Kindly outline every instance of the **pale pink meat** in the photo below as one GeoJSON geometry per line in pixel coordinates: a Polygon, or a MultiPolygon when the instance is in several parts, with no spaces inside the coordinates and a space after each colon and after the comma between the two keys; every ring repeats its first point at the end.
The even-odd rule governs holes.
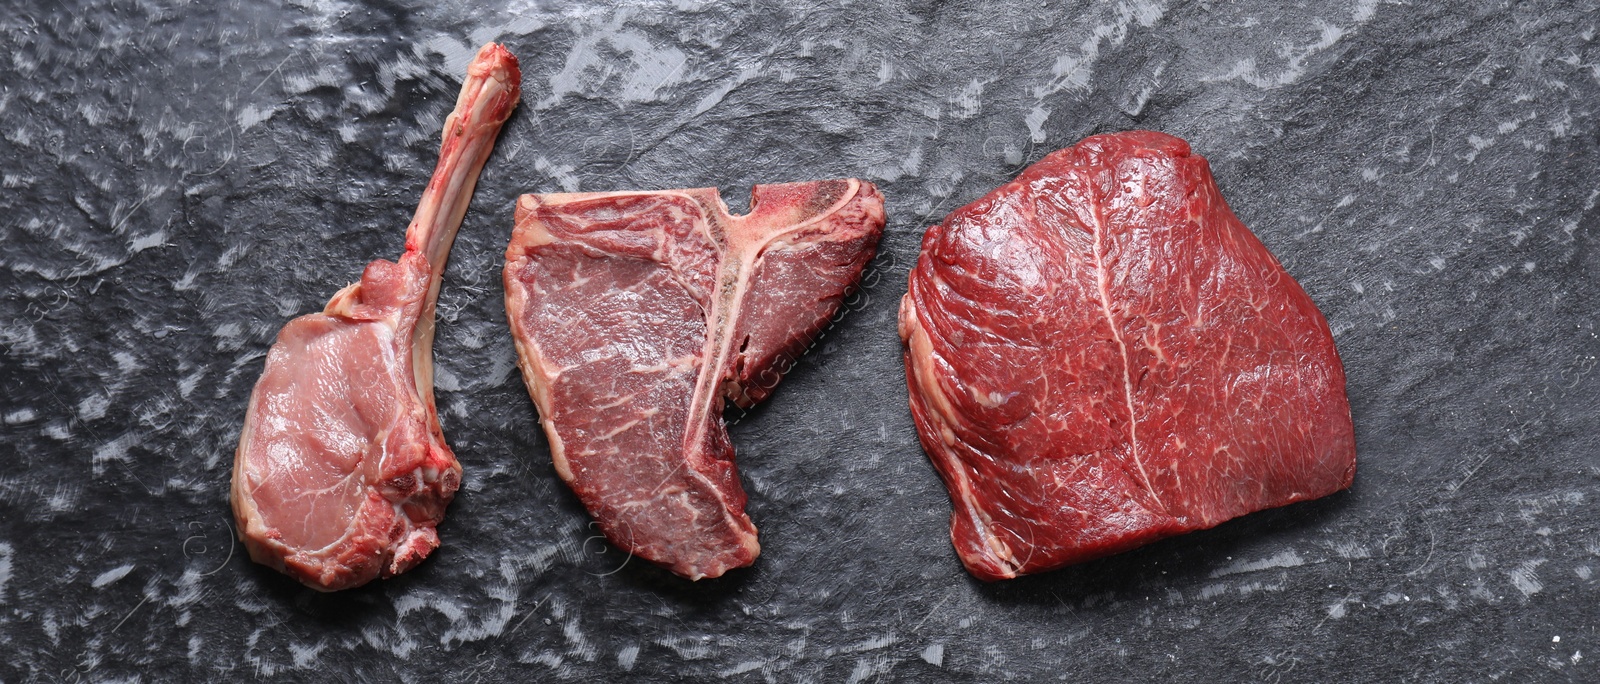
{"type": "Polygon", "coordinates": [[[753,563],[760,550],[722,416],[725,400],[746,408],[764,399],[829,319],[874,252],[884,224],[883,200],[873,185],[854,179],[755,186],[748,215],[731,216],[715,189],[535,195],[521,197],[504,273],[508,314],[525,379],[550,442],[555,466],[616,546],[693,580],[753,563]]]}
{"type": "Polygon", "coordinates": [[[436,528],[459,485],[462,470],[441,432],[433,396],[432,347],[435,303],[443,267],[479,175],[501,127],[519,100],[520,72],[514,55],[490,42],[473,59],[455,109],[446,120],[439,162],[406,234],[406,251],[397,262],[373,260],[358,281],[335,294],[322,312],[299,317],[282,328],[251,398],[235,459],[231,498],[240,536],[254,560],[284,572],[314,589],[332,592],[409,570],[440,544],[436,528]]]}

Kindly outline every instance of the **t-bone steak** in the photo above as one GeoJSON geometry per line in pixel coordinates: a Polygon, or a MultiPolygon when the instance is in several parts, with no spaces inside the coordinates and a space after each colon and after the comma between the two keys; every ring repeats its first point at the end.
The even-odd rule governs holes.
{"type": "Polygon", "coordinates": [[[1355,469],[1354,440],[1343,371],[1329,326],[1310,298],[1225,204],[1204,161],[1177,137],[1136,131],[1095,136],[1043,158],[1005,186],[954,212],[927,232],[899,313],[912,411],[925,450],[947,485],[953,504],[951,536],[963,564],[981,580],[1009,578],[1113,554],[1168,536],[1210,527],[1246,513],[1323,496],[1349,486],[1355,469]]]}
{"type": "Polygon", "coordinates": [[[405,251],[397,262],[372,261],[358,281],[335,294],[322,312],[299,317],[282,328],[251,396],[234,465],[231,499],[240,535],[253,559],[282,571],[314,589],[331,592],[402,572],[419,562],[440,544],[435,530],[460,483],[461,468],[442,435],[434,402],[432,358],[434,307],[446,258],[481,171],[502,125],[518,102],[520,75],[516,59],[501,45],[485,45],[471,63],[454,112],[446,119],[439,161],[407,232],[405,251]]]}
{"type": "Polygon", "coordinates": [[[693,580],[751,564],[760,552],[722,417],[725,400],[747,408],[767,397],[784,373],[829,321],[873,254],[885,223],[882,198],[872,184],[852,179],[754,186],[748,215],[731,216],[715,188],[661,191],[524,195],[519,202],[504,273],[508,314],[524,379],[540,413],[558,475],[568,483],[614,545],[693,580]]]}

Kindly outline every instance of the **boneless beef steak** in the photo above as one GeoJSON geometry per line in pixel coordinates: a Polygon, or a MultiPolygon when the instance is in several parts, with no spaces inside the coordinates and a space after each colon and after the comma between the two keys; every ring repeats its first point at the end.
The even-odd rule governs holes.
{"type": "Polygon", "coordinates": [[[335,294],[322,312],[299,317],[282,328],[251,396],[234,465],[231,500],[241,537],[253,559],[282,571],[315,589],[331,592],[408,570],[440,544],[435,529],[459,485],[461,468],[442,435],[433,398],[432,348],[435,304],[445,260],[499,130],[518,101],[520,76],[516,59],[500,45],[484,45],[471,64],[456,106],[445,122],[440,158],[407,232],[405,252],[397,262],[378,260],[368,265],[360,280],[335,294]]]}
{"type": "Polygon", "coordinates": [[[1224,203],[1205,163],[1180,138],[1137,131],[1095,136],[1046,157],[1014,180],[928,229],[899,312],[912,410],[924,448],[947,485],[953,502],[952,539],[962,561],[976,577],[992,580],[1037,572],[1126,550],[1165,537],[1208,527],[1250,512],[1326,495],[1350,485],[1355,468],[1354,443],[1344,375],[1329,327],[1311,299],[1224,203]]]}
{"type": "Polygon", "coordinates": [[[540,413],[558,475],[571,486],[613,544],[689,579],[712,577],[753,562],[760,551],[722,416],[725,400],[747,408],[768,396],[784,372],[832,316],[874,252],[884,224],[883,200],[873,185],[855,179],[755,186],[748,215],[731,216],[715,188],[664,191],[525,195],[520,199],[504,272],[508,312],[523,376],[540,413]]]}

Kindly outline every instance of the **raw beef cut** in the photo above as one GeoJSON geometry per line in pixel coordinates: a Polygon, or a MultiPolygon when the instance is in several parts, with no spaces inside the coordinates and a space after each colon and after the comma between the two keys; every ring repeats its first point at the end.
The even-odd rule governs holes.
{"type": "Polygon", "coordinates": [[[471,64],[456,107],[445,122],[440,159],[407,232],[405,252],[397,262],[373,261],[357,282],[336,293],[322,312],[294,319],[281,330],[252,395],[236,455],[231,496],[240,536],[254,560],[281,570],[314,589],[332,592],[403,572],[419,562],[440,544],[435,528],[458,487],[462,470],[442,435],[434,403],[432,357],[435,303],[445,260],[498,131],[518,101],[520,76],[516,59],[501,46],[485,45],[471,64]]]}
{"type": "Polygon", "coordinates": [[[751,564],[760,551],[722,416],[725,399],[746,408],[762,400],[832,316],[874,252],[884,224],[883,200],[873,185],[853,179],[755,186],[748,215],[731,216],[715,188],[664,191],[526,195],[520,199],[504,272],[508,313],[523,374],[549,439],[555,467],[616,546],[694,580],[751,564]]]}
{"type": "Polygon", "coordinates": [[[953,213],[928,231],[899,312],[912,410],[923,446],[952,494],[952,540],[965,567],[982,580],[1003,579],[1117,553],[1165,537],[1208,527],[1250,512],[1326,495],[1349,486],[1355,469],[1354,443],[1344,375],[1329,327],[1313,302],[1223,201],[1206,163],[1181,140],[1161,133],[1139,131],[1095,136],[1048,156],[996,191],[953,213]]]}

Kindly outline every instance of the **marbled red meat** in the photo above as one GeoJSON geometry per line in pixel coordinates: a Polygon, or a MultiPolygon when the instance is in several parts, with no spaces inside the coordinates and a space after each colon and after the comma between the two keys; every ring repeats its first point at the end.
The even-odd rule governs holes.
{"type": "Polygon", "coordinates": [[[520,199],[504,272],[508,313],[524,378],[539,411],[559,476],[570,485],[614,545],[688,578],[714,577],[753,562],[760,550],[722,416],[725,400],[746,408],[767,397],[788,367],[832,316],[874,252],[884,224],[883,200],[873,185],[855,179],[755,186],[748,215],[731,216],[715,189],[528,195],[520,199]]]}
{"type": "Polygon", "coordinates": [[[285,572],[314,589],[332,592],[409,570],[440,544],[435,530],[460,483],[461,468],[442,435],[433,398],[432,348],[435,304],[443,267],[478,177],[502,125],[518,102],[520,75],[516,59],[502,47],[491,43],[483,47],[471,64],[455,109],[445,122],[440,158],[406,235],[406,250],[397,262],[372,261],[358,281],[335,294],[322,312],[299,317],[282,328],[251,396],[235,460],[231,497],[240,536],[254,560],[285,572]]]}
{"type": "Polygon", "coordinates": [[[1224,203],[1205,162],[1180,138],[1137,131],[1095,136],[1046,157],[1014,180],[929,228],[899,312],[912,411],[925,450],[949,488],[954,508],[950,533],[961,560],[979,579],[1003,579],[1105,556],[1262,509],[1323,496],[1349,486],[1356,463],[1344,374],[1329,327],[1313,301],[1224,203]]]}

